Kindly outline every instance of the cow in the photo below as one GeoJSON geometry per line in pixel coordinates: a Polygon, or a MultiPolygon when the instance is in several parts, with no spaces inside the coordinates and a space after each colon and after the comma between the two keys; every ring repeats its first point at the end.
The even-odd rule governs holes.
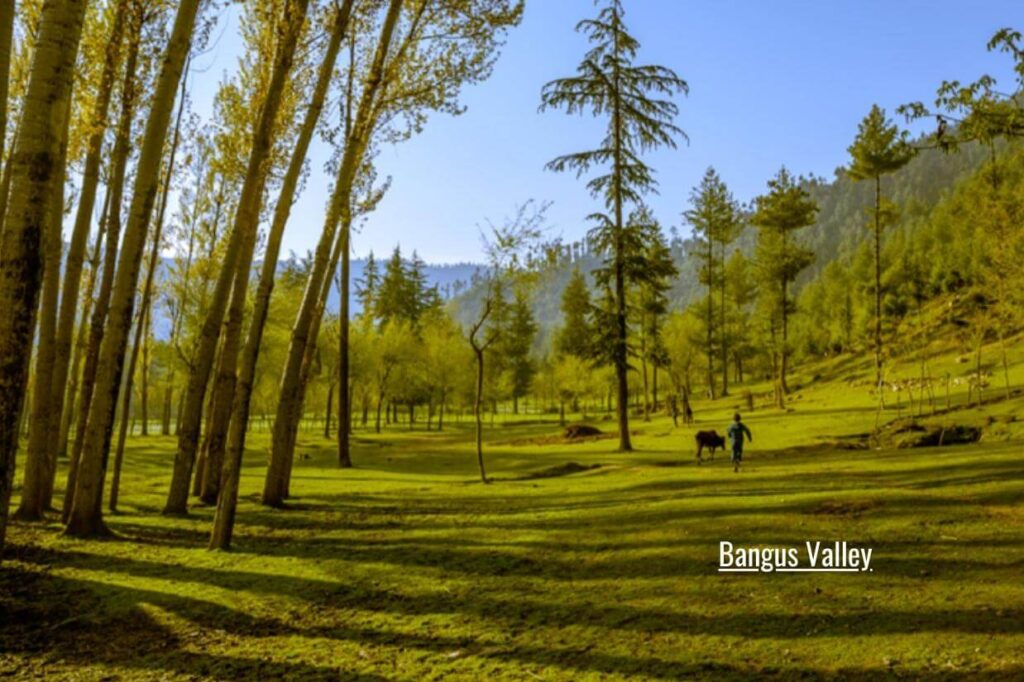
{"type": "Polygon", "coordinates": [[[711,455],[710,459],[713,460],[715,451],[719,448],[725,448],[725,439],[714,430],[708,431],[698,431],[695,436],[697,448],[696,455],[698,465],[703,461],[702,456],[703,449],[706,447],[710,449],[711,455]]]}

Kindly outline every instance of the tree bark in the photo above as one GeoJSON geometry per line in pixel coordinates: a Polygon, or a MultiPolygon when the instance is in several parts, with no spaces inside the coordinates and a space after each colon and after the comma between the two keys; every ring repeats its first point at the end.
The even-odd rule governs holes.
{"type": "Polygon", "coordinates": [[[18,444],[18,438],[34,335],[35,316],[45,264],[41,247],[47,225],[53,214],[53,202],[61,200],[63,169],[58,164],[67,123],[65,100],[70,94],[86,5],[85,0],[55,0],[44,4],[24,105],[18,140],[9,164],[11,189],[0,247],[0,305],[5,313],[0,316],[0,552],[3,547],[18,444]]]}
{"type": "Polygon", "coordinates": [[[74,536],[91,536],[108,532],[102,519],[102,496],[114,415],[133,310],[140,266],[159,182],[160,163],[169,129],[174,102],[191,41],[200,0],[181,0],[161,66],[141,148],[133,195],[119,260],[107,323],[101,347],[94,392],[88,413],[86,431],[71,510],[65,532],[74,536]]]}
{"type": "MultiPolygon", "coordinates": [[[[44,274],[38,318],[38,339],[35,366],[35,387],[32,396],[27,455],[21,503],[15,515],[21,521],[41,521],[48,506],[49,481],[51,477],[51,459],[48,447],[54,422],[49,390],[53,377],[54,347],[59,290],[62,249],[63,194],[67,156],[68,126],[65,125],[58,159],[59,177],[55,183],[56,196],[50,201],[50,214],[42,242],[44,254],[44,274]]],[[[71,93],[69,88],[62,104],[65,109],[64,120],[69,120],[71,108],[71,93]]]]}

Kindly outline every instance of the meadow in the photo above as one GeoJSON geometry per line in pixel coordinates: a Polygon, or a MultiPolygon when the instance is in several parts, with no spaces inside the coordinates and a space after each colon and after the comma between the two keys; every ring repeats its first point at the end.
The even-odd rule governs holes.
{"type": "Polygon", "coordinates": [[[734,474],[725,455],[699,467],[693,459],[693,430],[724,426],[739,400],[696,403],[697,424],[675,427],[667,416],[635,422],[637,453],[616,454],[614,438],[565,442],[555,415],[506,417],[486,432],[490,486],[478,482],[469,423],[451,423],[444,433],[394,429],[377,436],[358,431],[352,471],[335,469],[333,444],[311,430],[302,434],[288,509],[272,510],[257,504],[265,461],[265,436],[254,436],[242,479],[237,533],[232,552],[206,550],[213,509],[195,506],[187,519],[160,516],[174,444],[172,437],[129,440],[121,511],[108,517],[115,539],[85,542],[59,536],[59,523],[12,526],[0,585],[0,673],[18,678],[77,679],[511,680],[824,678],[849,679],[1020,679],[1024,674],[1024,470],[1016,420],[1020,397],[929,418],[989,424],[979,443],[925,448],[863,448],[847,436],[869,431],[877,416],[865,392],[807,379],[787,412],[761,407],[744,417],[755,435],[742,472],[734,474]],[[840,574],[718,574],[718,541],[767,546],[801,545],[806,540],[842,540],[874,548],[871,572],[840,574]]]}

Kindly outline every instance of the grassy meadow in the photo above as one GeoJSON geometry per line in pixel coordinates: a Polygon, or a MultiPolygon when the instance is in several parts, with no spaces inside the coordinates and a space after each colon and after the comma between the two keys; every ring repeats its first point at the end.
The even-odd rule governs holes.
{"type": "MultiPolygon", "coordinates": [[[[984,424],[981,442],[939,448],[857,449],[842,437],[871,431],[877,414],[868,392],[849,378],[868,368],[824,364],[799,375],[790,412],[760,407],[745,417],[754,434],[741,474],[734,474],[726,456],[696,467],[692,441],[695,428],[724,428],[738,398],[696,404],[697,424],[675,428],[666,416],[635,422],[637,453],[616,454],[614,438],[565,443],[555,416],[506,416],[486,433],[491,486],[478,483],[469,424],[451,422],[443,433],[395,428],[378,436],[358,431],[354,470],[336,470],[332,443],[311,431],[302,434],[289,509],[273,510],[259,506],[266,436],[254,435],[243,476],[235,550],[223,554],[205,550],[213,509],[196,507],[187,519],[160,516],[174,445],[172,437],[132,438],[128,452],[120,513],[107,517],[116,539],[82,542],[61,537],[58,523],[12,526],[0,588],[0,673],[17,678],[73,679],[520,680],[796,678],[1021,679],[1024,673],[1024,473],[1018,426],[1019,396],[964,410],[964,389],[952,393],[953,409],[921,420],[984,424]],[[872,572],[849,574],[718,574],[718,541],[775,546],[837,540],[873,547],[872,572]]],[[[883,420],[897,416],[892,399],[883,420]]],[[[1024,372],[1014,357],[1013,381],[1024,372]]]]}

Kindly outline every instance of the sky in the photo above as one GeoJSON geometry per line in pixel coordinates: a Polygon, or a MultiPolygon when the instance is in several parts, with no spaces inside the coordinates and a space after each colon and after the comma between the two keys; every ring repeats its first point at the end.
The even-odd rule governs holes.
{"type": "MultiPolygon", "coordinates": [[[[715,167],[741,203],[753,199],[782,165],[797,173],[829,177],[848,160],[847,150],[861,120],[875,102],[903,125],[894,108],[914,99],[932,103],[936,87],[945,79],[972,80],[987,72],[1009,87],[1013,74],[1009,56],[985,51],[988,38],[1002,26],[1024,29],[1023,0],[625,0],[627,26],[641,44],[638,62],[672,67],[690,86],[689,96],[676,98],[680,111],[677,121],[690,138],[676,149],[653,152],[645,158],[656,169],[660,192],[648,201],[664,228],[690,232],[682,218],[691,191],[709,166],[715,167]]],[[[383,148],[377,164],[381,175],[393,177],[390,192],[352,241],[355,255],[390,253],[396,244],[432,263],[479,261],[482,257],[480,227],[488,220],[498,223],[526,200],[551,201],[546,238],[580,239],[589,227],[585,217],[600,206],[574,174],[555,174],[543,168],[553,156],[593,147],[603,137],[605,121],[538,109],[542,84],[573,73],[588,44],[574,29],[576,22],[597,12],[593,0],[527,0],[522,24],[510,32],[490,80],[463,90],[463,116],[433,115],[422,134],[397,146],[383,148]]],[[[331,181],[321,169],[329,150],[318,141],[311,152],[313,173],[293,212],[284,240],[284,253],[315,248],[331,181]]],[[[203,72],[193,93],[199,113],[208,108],[220,73],[234,71],[240,46],[231,9],[222,20],[216,45],[194,67],[203,72]]]]}

